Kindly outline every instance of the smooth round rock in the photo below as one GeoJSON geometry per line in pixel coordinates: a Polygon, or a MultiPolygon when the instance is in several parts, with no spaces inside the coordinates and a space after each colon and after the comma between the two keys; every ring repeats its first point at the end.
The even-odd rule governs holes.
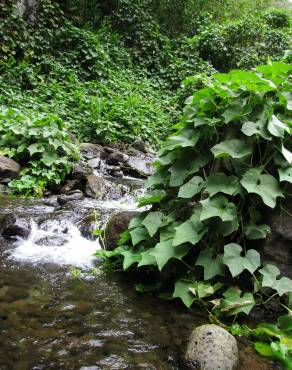
{"type": "Polygon", "coordinates": [[[238,349],[236,339],[227,331],[219,326],[211,324],[203,325],[193,330],[190,337],[185,357],[187,361],[198,367],[201,370],[232,370],[236,369],[238,361],[238,349]]]}

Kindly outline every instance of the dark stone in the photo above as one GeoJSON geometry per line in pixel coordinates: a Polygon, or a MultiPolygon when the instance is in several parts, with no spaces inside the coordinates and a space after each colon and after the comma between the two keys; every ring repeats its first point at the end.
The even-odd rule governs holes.
{"type": "Polygon", "coordinates": [[[73,201],[80,200],[84,199],[84,194],[80,191],[77,190],[68,194],[63,194],[58,196],[57,198],[57,202],[61,205],[62,205],[68,202],[73,201]]]}
{"type": "Polygon", "coordinates": [[[137,150],[138,151],[145,153],[154,153],[154,151],[150,148],[148,144],[139,139],[137,140],[131,144],[131,148],[133,148],[137,150]]]}
{"type": "Polygon", "coordinates": [[[127,229],[131,219],[139,214],[139,212],[135,211],[122,211],[112,215],[105,227],[105,246],[107,250],[113,250],[116,248],[117,244],[116,244],[120,237],[120,234],[127,229]]]}
{"type": "Polygon", "coordinates": [[[101,156],[101,152],[102,154],[104,150],[102,146],[98,144],[86,143],[81,143],[80,146],[80,151],[83,157],[87,159],[100,158],[101,156]]]}
{"type": "Polygon", "coordinates": [[[123,178],[123,172],[118,170],[116,170],[111,173],[112,175],[112,176],[121,178],[122,176],[123,178]]]}
{"type": "Polygon", "coordinates": [[[17,177],[19,173],[21,168],[19,164],[13,160],[4,156],[0,155],[0,182],[4,183],[8,183],[12,180],[17,177]]]}
{"type": "Polygon", "coordinates": [[[86,187],[85,191],[86,195],[87,195],[93,198],[104,199],[105,196],[109,187],[109,185],[107,181],[102,177],[93,175],[89,175],[86,179],[86,187]]]}
{"type": "Polygon", "coordinates": [[[111,152],[107,158],[107,163],[111,165],[118,165],[126,162],[129,158],[129,157],[121,152],[117,151],[114,151],[112,154],[111,152]]]}
{"type": "Polygon", "coordinates": [[[85,162],[80,162],[73,165],[72,174],[72,178],[76,180],[78,180],[85,181],[87,177],[88,176],[92,174],[93,172],[92,168],[85,162]]]}
{"type": "Polygon", "coordinates": [[[25,239],[27,239],[30,233],[31,229],[30,224],[22,219],[18,218],[13,214],[7,214],[3,216],[2,216],[0,220],[0,234],[4,237],[10,239],[15,239],[19,237],[25,239]]]}
{"type": "Polygon", "coordinates": [[[285,206],[287,212],[278,209],[273,211],[270,215],[269,220],[269,224],[271,228],[271,234],[269,234],[264,242],[263,251],[263,262],[273,264],[277,266],[280,270],[282,275],[288,277],[292,279],[292,210],[292,206],[291,201],[287,200],[285,206]]]}
{"type": "Polygon", "coordinates": [[[63,194],[68,194],[72,192],[74,190],[80,189],[81,187],[81,185],[80,180],[67,180],[64,184],[60,190],[60,193],[63,194]]]}
{"type": "Polygon", "coordinates": [[[45,246],[50,246],[54,247],[57,246],[61,246],[69,242],[69,238],[65,236],[58,235],[56,236],[50,236],[42,238],[36,241],[37,246],[38,245],[45,246]]]}

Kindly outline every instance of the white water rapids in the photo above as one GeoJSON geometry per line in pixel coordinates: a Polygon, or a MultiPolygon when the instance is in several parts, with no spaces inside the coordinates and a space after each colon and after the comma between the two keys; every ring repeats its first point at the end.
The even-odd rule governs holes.
{"type": "MultiPolygon", "coordinates": [[[[61,222],[54,220],[48,220],[45,228],[40,228],[32,218],[31,223],[31,233],[27,239],[19,239],[15,242],[14,247],[11,251],[10,258],[17,261],[38,265],[38,264],[53,263],[62,266],[70,265],[82,269],[89,269],[93,267],[96,260],[94,255],[95,251],[101,248],[98,240],[93,241],[87,239],[82,236],[77,226],[65,219],[61,222]]],[[[96,202],[97,209],[102,206],[103,210],[107,209],[111,210],[132,210],[137,209],[137,204],[133,198],[126,196],[118,200],[112,200],[96,202]]],[[[85,199],[83,204],[85,205],[93,201],[89,199],[85,199]]]]}

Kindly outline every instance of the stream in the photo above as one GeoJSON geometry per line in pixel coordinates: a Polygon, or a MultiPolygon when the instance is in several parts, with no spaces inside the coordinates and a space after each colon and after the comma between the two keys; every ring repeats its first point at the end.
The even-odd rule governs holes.
{"type": "MultiPolygon", "coordinates": [[[[30,235],[25,239],[10,240],[0,237],[0,370],[78,369],[83,370],[116,369],[159,369],[163,370],[186,369],[181,358],[192,328],[208,320],[200,312],[188,311],[178,302],[165,302],[156,298],[137,293],[128,274],[101,271],[101,261],[92,255],[100,246],[97,240],[93,240],[89,233],[82,232],[82,220],[94,211],[97,226],[102,226],[113,212],[126,209],[131,210],[136,208],[134,196],[128,194],[117,200],[100,201],[88,198],[59,205],[56,196],[44,199],[28,199],[0,197],[1,214],[12,213],[18,217],[29,222],[31,226],[30,235]],[[73,278],[74,271],[79,273],[73,278]]],[[[279,368],[257,357],[249,346],[241,345],[242,352],[239,370],[260,370],[279,368]]]]}

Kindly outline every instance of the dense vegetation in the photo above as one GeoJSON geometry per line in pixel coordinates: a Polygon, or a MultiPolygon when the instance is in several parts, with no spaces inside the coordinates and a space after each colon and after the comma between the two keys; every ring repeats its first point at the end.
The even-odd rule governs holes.
{"type": "MultiPolygon", "coordinates": [[[[146,1],[112,0],[108,2],[84,0],[69,0],[65,1],[41,0],[35,10],[22,14],[15,1],[4,0],[0,13],[0,111],[8,133],[0,142],[0,151],[20,161],[24,166],[20,180],[12,183],[12,187],[23,193],[35,191],[39,193],[49,185],[62,181],[66,172],[70,171],[70,165],[53,167],[49,176],[37,176],[46,172],[46,164],[42,161],[35,163],[39,156],[31,156],[29,137],[23,144],[21,151],[17,153],[9,148],[8,132],[18,132],[23,123],[29,121],[38,122],[41,114],[49,120],[63,121],[62,130],[75,134],[77,140],[108,142],[118,141],[130,143],[139,137],[155,147],[171,132],[173,123],[177,120],[185,98],[201,86],[201,82],[217,71],[227,71],[233,68],[250,68],[270,58],[281,58],[287,49],[290,31],[290,19],[284,11],[267,8],[268,1],[253,2],[245,0],[239,2],[231,0],[222,7],[221,2],[211,0],[207,1],[146,1]],[[10,119],[9,109],[14,109],[19,119],[10,119]],[[198,77],[191,79],[186,78],[194,75],[198,77]]],[[[46,152],[60,152],[48,140],[48,136],[42,136],[46,152]]],[[[62,157],[69,160],[73,153],[69,152],[62,157]]],[[[69,142],[73,139],[67,135],[69,142]]]]}
{"type": "MultiPolygon", "coordinates": [[[[2,0],[0,12],[0,153],[18,161],[22,167],[20,177],[8,184],[15,192],[26,195],[40,195],[52,185],[61,183],[71,171],[72,163],[80,158],[78,145],[80,141],[129,144],[139,138],[157,149],[164,140],[156,165],[156,173],[147,180],[148,192],[140,201],[140,205],[151,207],[131,221],[129,228],[122,236],[117,250],[98,252],[110,266],[119,266],[147,272],[152,284],[138,286],[139,291],[150,291],[168,299],[179,298],[188,308],[197,302],[207,310],[212,320],[220,320],[224,317],[250,313],[253,307],[280,296],[282,306],[291,311],[292,299],[292,281],[286,277],[279,278],[280,272],[275,265],[261,265],[261,242],[270,231],[264,218],[270,208],[285,208],[285,198],[291,197],[292,161],[291,132],[291,57],[290,40],[291,32],[289,11],[270,7],[271,1],[233,0],[108,0],[39,0],[35,8],[23,11],[17,1],[2,0]]],[[[282,316],[274,326],[261,325],[254,330],[236,324],[229,327],[232,333],[260,338],[255,348],[262,354],[278,358],[287,368],[291,369],[291,316],[282,316]]]]}

